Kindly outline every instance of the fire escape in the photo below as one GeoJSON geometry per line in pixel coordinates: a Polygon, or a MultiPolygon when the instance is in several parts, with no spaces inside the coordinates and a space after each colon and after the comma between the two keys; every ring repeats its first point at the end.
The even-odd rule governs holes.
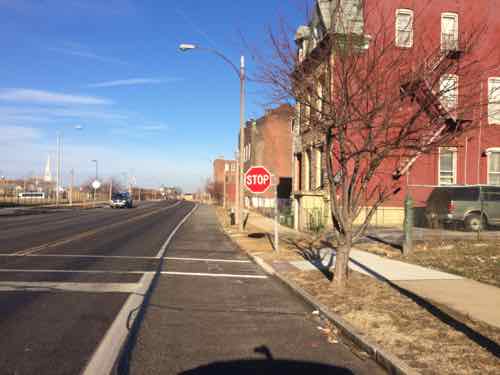
{"type": "Polygon", "coordinates": [[[467,120],[459,117],[456,110],[447,107],[443,100],[443,96],[441,92],[434,89],[435,83],[430,82],[433,78],[439,80],[442,76],[448,72],[450,67],[463,55],[464,49],[459,47],[456,38],[445,44],[445,48],[440,51],[435,58],[428,63],[422,75],[409,74],[400,87],[401,98],[409,97],[414,102],[416,102],[429,118],[431,126],[435,126],[435,131],[432,135],[422,146],[422,151],[419,151],[402,165],[393,174],[394,179],[398,179],[407,173],[411,167],[422,154],[426,147],[430,146],[440,138],[451,132],[454,132],[462,128],[463,124],[471,122],[471,120],[467,120]]]}

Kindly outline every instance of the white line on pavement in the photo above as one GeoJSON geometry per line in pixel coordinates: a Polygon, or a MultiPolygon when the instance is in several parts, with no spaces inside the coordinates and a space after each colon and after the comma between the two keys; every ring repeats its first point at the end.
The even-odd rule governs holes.
{"type": "Polygon", "coordinates": [[[190,261],[195,261],[216,262],[220,262],[225,263],[223,262],[230,263],[251,263],[251,261],[247,260],[240,260],[222,259],[202,258],[196,258],[176,257],[165,257],[165,259],[169,260],[190,261]]]}
{"type": "Polygon", "coordinates": [[[146,294],[154,278],[154,273],[150,273],[143,276],[135,293],[130,295],[109,329],[82,373],[84,375],[107,375],[112,373],[112,370],[116,363],[126,339],[130,333],[133,323],[137,316],[146,294]]]}
{"type": "Polygon", "coordinates": [[[73,270],[63,269],[65,270],[59,269],[0,269],[0,273],[7,273],[11,272],[20,273],[26,272],[27,273],[76,273],[99,274],[141,274],[139,275],[148,274],[153,274],[156,272],[150,271],[124,271],[102,270],[73,270]]]}
{"type": "Polygon", "coordinates": [[[200,273],[180,272],[168,271],[164,271],[160,273],[163,275],[167,275],[190,276],[194,276],[211,277],[234,278],[238,278],[259,279],[267,279],[268,277],[264,275],[248,275],[228,274],[206,273],[200,273]]]}
{"type": "Polygon", "coordinates": [[[18,257],[23,257],[21,258],[30,257],[37,257],[42,258],[47,257],[60,258],[58,257],[65,258],[100,258],[121,259],[132,259],[130,260],[139,259],[137,260],[146,259],[158,259],[153,256],[119,256],[99,255],[77,254],[40,254],[18,255],[9,255],[1,254],[0,257],[4,256],[9,258],[18,257]]]}
{"type": "Polygon", "coordinates": [[[161,258],[163,257],[170,242],[173,237],[179,229],[189,218],[192,214],[198,207],[197,203],[193,208],[178,224],[171,233],[165,242],[156,256],[156,258],[161,258]]]}
{"type": "MultiPolygon", "coordinates": [[[[82,375],[109,375],[112,371],[118,360],[121,351],[131,331],[131,329],[144,301],[145,296],[150,289],[156,273],[149,272],[142,277],[140,284],[141,286],[139,291],[129,296],[125,304],[120,311],[97,349],[93,354],[82,375]]],[[[174,229],[168,237],[158,253],[156,257],[159,258],[163,257],[167,247],[175,234],[182,225],[198,207],[197,203],[193,208],[181,221],[174,229]]]]}
{"type": "Polygon", "coordinates": [[[0,282],[0,291],[4,292],[7,291],[64,291],[78,292],[99,293],[135,293],[139,287],[139,283],[98,283],[64,282],[14,282],[7,281],[3,282],[0,282]]]}

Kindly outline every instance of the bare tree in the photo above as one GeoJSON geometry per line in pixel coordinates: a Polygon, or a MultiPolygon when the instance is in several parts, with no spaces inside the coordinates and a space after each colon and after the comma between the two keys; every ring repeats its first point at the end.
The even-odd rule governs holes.
{"type": "Polygon", "coordinates": [[[272,57],[263,58],[256,54],[261,69],[258,79],[268,85],[274,102],[295,101],[297,109],[295,126],[301,125],[301,132],[310,131],[315,133],[322,145],[325,162],[332,226],[336,241],[336,262],[333,281],[342,288],[347,282],[349,255],[353,244],[364,236],[366,230],[378,208],[401,189],[403,177],[420,156],[431,153],[441,146],[448,146],[464,133],[472,129],[477,119],[484,114],[478,79],[481,72],[491,68],[481,64],[474,51],[485,31],[485,27],[471,21],[461,23],[466,31],[442,44],[420,27],[420,35],[413,34],[413,24],[426,17],[427,7],[419,0],[418,12],[408,20],[412,25],[400,25],[402,33],[394,35],[394,11],[388,12],[381,1],[359,1],[355,9],[343,7],[348,1],[319,1],[323,5],[330,3],[330,27],[300,27],[293,42],[290,37],[289,28],[283,25],[270,33],[272,57]],[[457,91],[458,80],[443,80],[443,76],[460,78],[460,97],[454,96],[457,91]],[[400,48],[411,41],[412,48],[400,48]]]}

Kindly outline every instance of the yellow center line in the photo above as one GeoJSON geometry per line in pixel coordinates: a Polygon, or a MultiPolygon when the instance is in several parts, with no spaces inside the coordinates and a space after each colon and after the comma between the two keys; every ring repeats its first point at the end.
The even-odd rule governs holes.
{"type": "Polygon", "coordinates": [[[93,236],[98,233],[102,232],[121,225],[136,221],[163,211],[167,210],[180,204],[180,201],[172,205],[165,208],[158,209],[138,216],[133,217],[129,219],[108,225],[102,228],[89,230],[70,237],[65,238],[57,240],[33,247],[26,249],[21,250],[14,253],[10,254],[10,256],[23,256],[30,255],[45,249],[61,245],[78,240],[93,236]]]}

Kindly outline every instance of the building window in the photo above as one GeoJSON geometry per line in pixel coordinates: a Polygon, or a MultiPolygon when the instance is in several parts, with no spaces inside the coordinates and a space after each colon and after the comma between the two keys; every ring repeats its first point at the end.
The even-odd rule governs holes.
{"type": "Polygon", "coordinates": [[[449,185],[456,184],[457,158],[457,148],[439,148],[439,185],[449,185]]]}
{"type": "Polygon", "coordinates": [[[488,156],[488,184],[491,185],[500,185],[500,149],[496,149],[495,151],[489,151],[488,156]]]}
{"type": "Polygon", "coordinates": [[[300,191],[302,187],[302,160],[302,154],[298,153],[300,154],[296,154],[296,158],[295,173],[296,173],[295,178],[295,189],[296,191],[300,191]]]}
{"type": "Polygon", "coordinates": [[[411,48],[413,44],[413,11],[408,9],[396,9],[396,36],[395,40],[396,46],[406,48],[411,48]]]}
{"type": "Polygon", "coordinates": [[[454,51],[458,49],[458,14],[454,13],[443,13],[441,16],[441,49],[444,51],[454,51]]]}
{"type": "Polygon", "coordinates": [[[500,124],[500,77],[493,77],[488,79],[488,124],[500,124]]]}
{"type": "Polygon", "coordinates": [[[304,176],[303,180],[304,184],[303,189],[305,191],[311,191],[311,181],[312,183],[311,175],[312,171],[311,164],[311,152],[312,151],[308,150],[305,152],[304,169],[304,176]]]}
{"type": "Polygon", "coordinates": [[[315,181],[316,185],[316,189],[320,189],[322,188],[324,183],[323,178],[322,159],[322,149],[320,148],[316,148],[316,153],[315,157],[316,165],[316,176],[315,181]]]}
{"type": "Polygon", "coordinates": [[[449,110],[453,110],[457,108],[458,104],[458,76],[453,74],[448,74],[441,77],[440,86],[440,94],[441,100],[444,106],[449,110]]]}
{"type": "Polygon", "coordinates": [[[320,116],[323,108],[323,94],[324,96],[323,84],[320,82],[318,82],[317,89],[317,95],[316,104],[316,108],[319,113],[320,116]]]}

